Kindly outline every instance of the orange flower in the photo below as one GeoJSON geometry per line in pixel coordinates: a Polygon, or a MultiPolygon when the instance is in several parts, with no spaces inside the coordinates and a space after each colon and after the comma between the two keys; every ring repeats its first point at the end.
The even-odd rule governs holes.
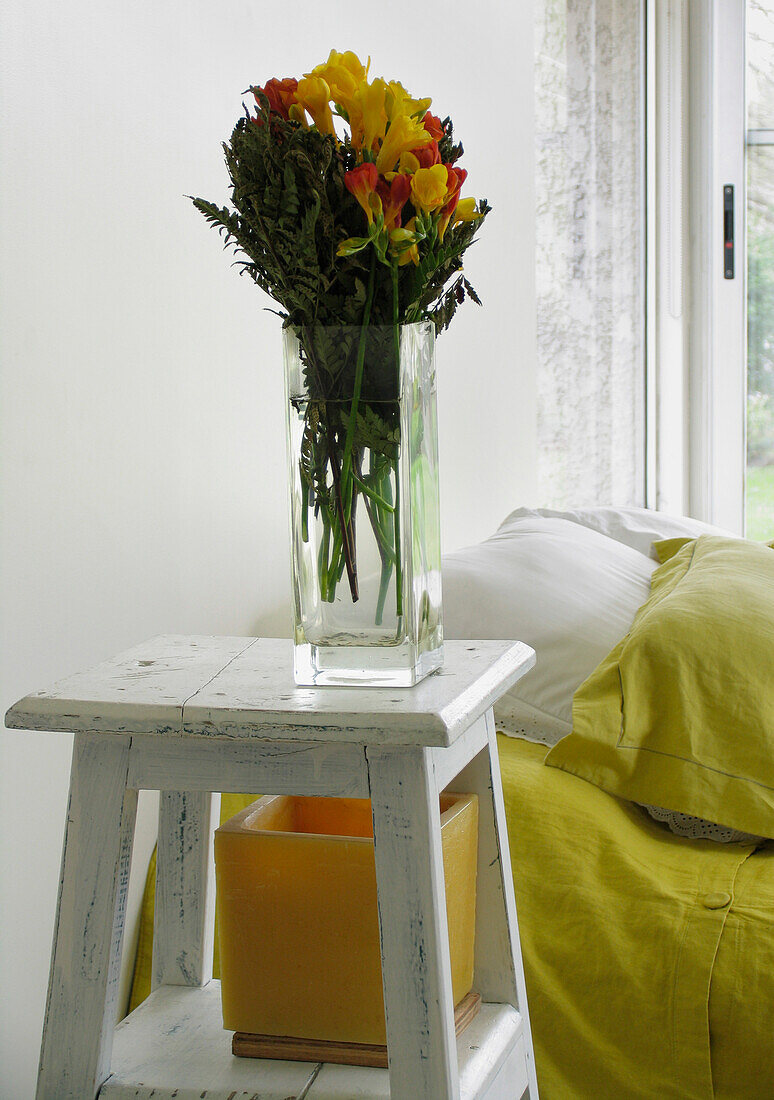
{"type": "Polygon", "coordinates": [[[436,141],[440,141],[444,135],[444,131],[439,117],[427,112],[423,119],[424,128],[430,133],[432,138],[436,141]]]}
{"type": "Polygon", "coordinates": [[[460,190],[467,177],[467,170],[450,165],[446,165],[447,169],[447,189],[448,187],[447,201],[451,200],[454,196],[458,197],[460,190]]]}
{"type": "Polygon", "coordinates": [[[419,164],[419,167],[428,168],[441,163],[441,158],[438,144],[436,140],[432,140],[423,148],[416,150],[414,154],[419,164]]]}
{"type": "Polygon", "coordinates": [[[383,179],[378,179],[377,190],[382,203],[385,227],[389,230],[396,226],[400,228],[400,214],[410,195],[411,187],[409,178],[402,174],[396,174],[389,184],[383,179]]]}
{"type": "Polygon", "coordinates": [[[294,78],[286,78],[280,79],[272,78],[261,88],[254,89],[255,100],[260,103],[256,92],[262,91],[269,101],[270,110],[280,115],[283,119],[288,120],[290,107],[295,101],[295,95],[299,82],[294,78]]]}
{"type": "Polygon", "coordinates": [[[442,240],[450,219],[454,213],[458,203],[460,190],[467,176],[467,170],[446,165],[447,173],[447,191],[444,204],[441,210],[438,225],[438,231],[439,239],[442,240]]]}
{"type": "Polygon", "coordinates": [[[346,172],[344,177],[345,187],[352,193],[367,215],[369,225],[372,224],[374,212],[378,212],[381,203],[377,190],[379,178],[376,166],[372,163],[366,162],[346,172]]]}

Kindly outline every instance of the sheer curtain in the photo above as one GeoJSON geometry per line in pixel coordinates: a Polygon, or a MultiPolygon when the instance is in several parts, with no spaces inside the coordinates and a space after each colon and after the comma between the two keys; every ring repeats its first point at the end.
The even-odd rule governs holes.
{"type": "Polygon", "coordinates": [[[597,504],[642,505],[645,491],[645,250],[644,0],[536,0],[538,402],[539,487],[541,504],[557,507],[597,504]]]}

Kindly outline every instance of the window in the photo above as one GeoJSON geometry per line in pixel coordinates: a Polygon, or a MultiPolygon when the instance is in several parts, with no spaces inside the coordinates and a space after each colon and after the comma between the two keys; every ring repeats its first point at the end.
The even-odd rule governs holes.
{"type": "Polygon", "coordinates": [[[745,521],[747,536],[754,539],[774,538],[774,4],[760,0],[747,0],[747,93],[748,97],[747,164],[747,424],[745,521]]]}

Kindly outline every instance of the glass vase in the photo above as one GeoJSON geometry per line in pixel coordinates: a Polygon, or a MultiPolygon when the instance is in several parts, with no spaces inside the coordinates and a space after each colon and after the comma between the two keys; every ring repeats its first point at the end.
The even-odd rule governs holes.
{"type": "Polygon", "coordinates": [[[352,685],[411,686],[442,664],[441,570],[434,345],[434,326],[424,322],[408,325],[359,327],[314,326],[284,329],[294,620],[294,676],[299,685],[352,685]]]}

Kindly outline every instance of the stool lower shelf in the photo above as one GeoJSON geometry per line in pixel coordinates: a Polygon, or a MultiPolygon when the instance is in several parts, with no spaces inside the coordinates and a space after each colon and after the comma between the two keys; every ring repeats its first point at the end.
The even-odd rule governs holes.
{"type": "MultiPolygon", "coordinates": [[[[202,988],[167,986],[159,989],[117,1027],[113,1046],[112,1073],[99,1092],[99,1100],[180,1100],[253,1100],[290,1100],[299,1096],[307,1100],[390,1100],[388,1070],[328,1064],[234,1058],[231,1052],[231,1034],[222,1028],[219,981],[214,980],[202,988]]],[[[510,1005],[482,1004],[479,1013],[457,1040],[461,1100],[518,1100],[527,1088],[522,1018],[510,1005]]]]}

